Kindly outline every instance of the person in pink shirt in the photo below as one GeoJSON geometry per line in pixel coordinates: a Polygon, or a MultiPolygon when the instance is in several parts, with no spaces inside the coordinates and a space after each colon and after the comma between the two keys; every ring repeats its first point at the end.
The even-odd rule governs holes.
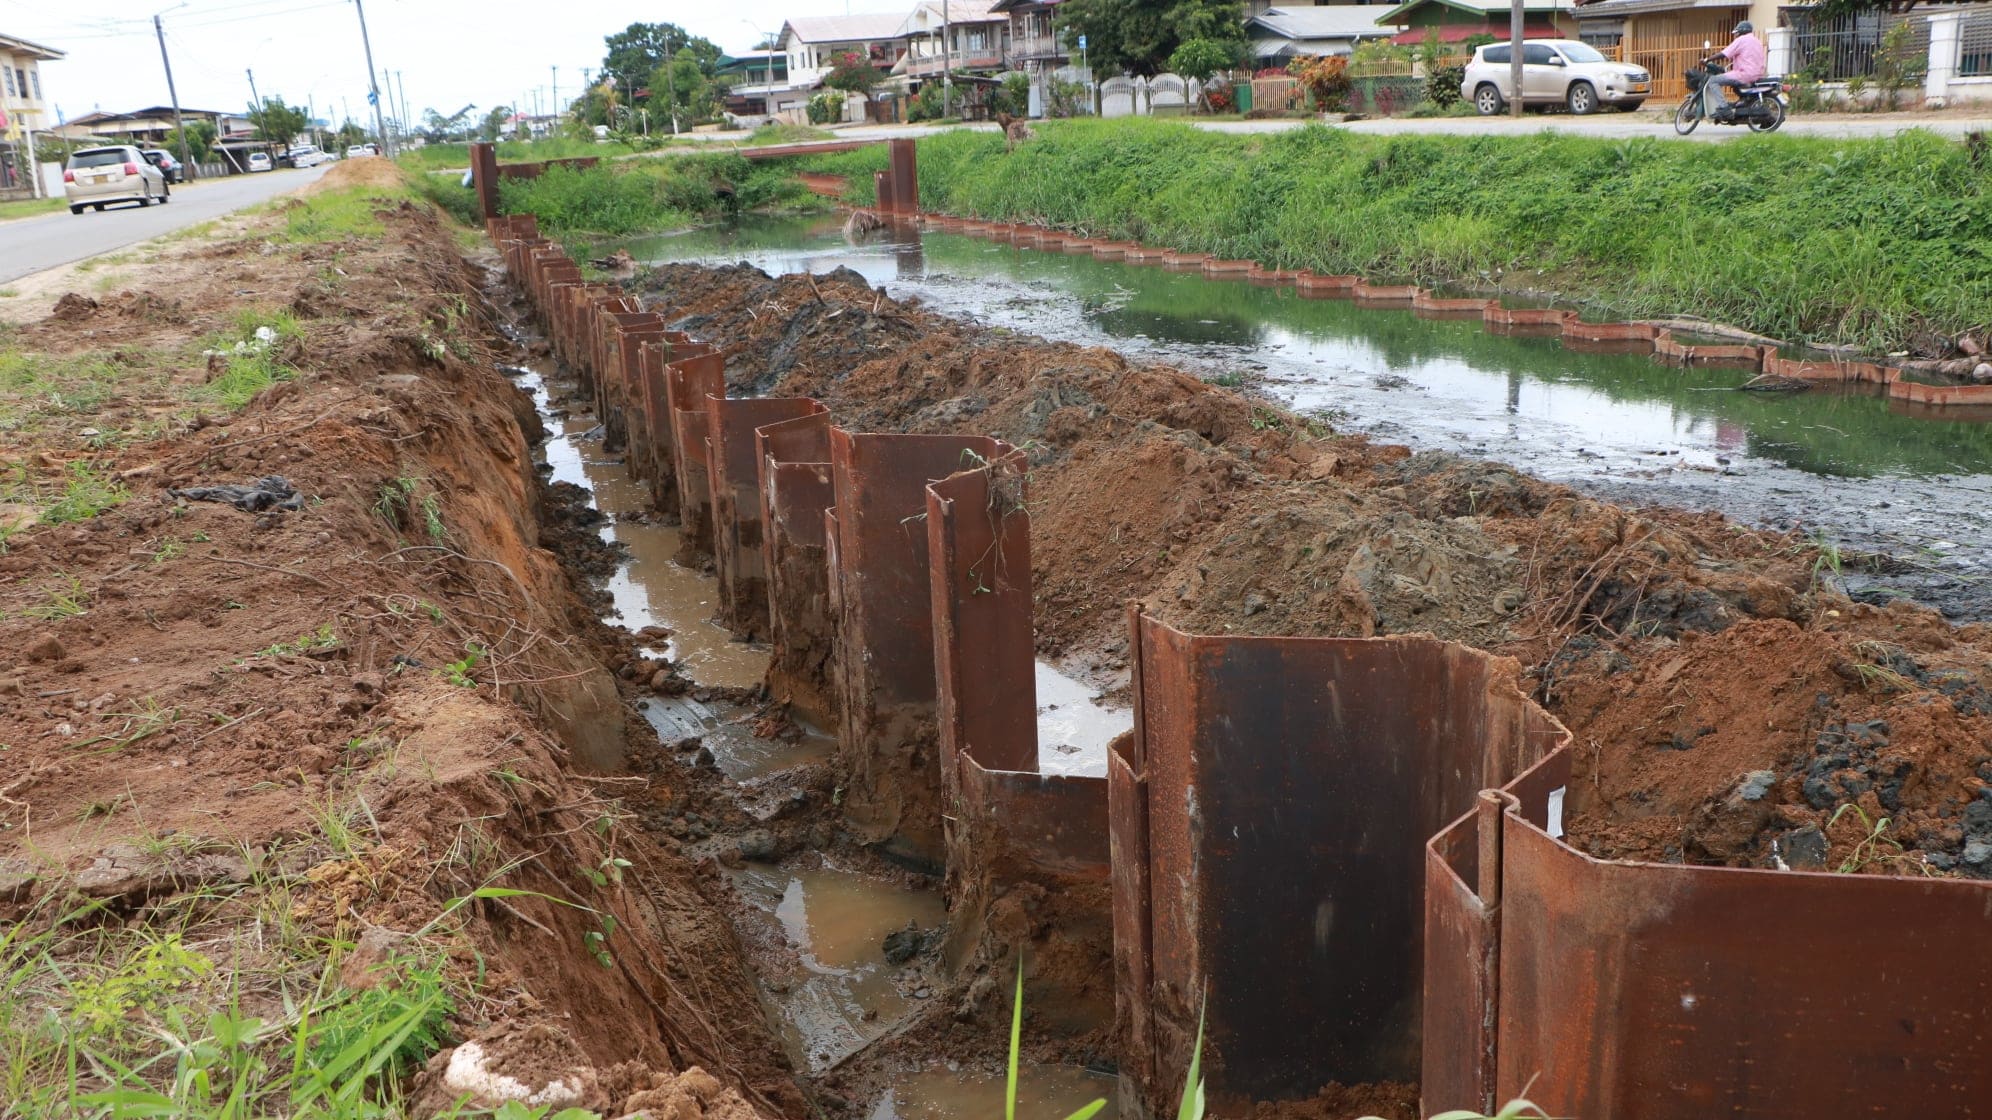
{"type": "Polygon", "coordinates": [[[1765,46],[1754,34],[1754,25],[1746,19],[1735,27],[1735,40],[1718,55],[1729,62],[1729,70],[1724,74],[1713,76],[1704,87],[1705,109],[1712,118],[1729,115],[1734,109],[1719,87],[1743,87],[1764,79],[1767,69],[1767,54],[1765,46]]]}

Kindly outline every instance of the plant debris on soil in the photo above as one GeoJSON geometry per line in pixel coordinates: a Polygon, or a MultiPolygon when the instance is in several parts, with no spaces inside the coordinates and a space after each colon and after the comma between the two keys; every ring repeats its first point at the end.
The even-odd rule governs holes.
{"type": "Polygon", "coordinates": [[[1108,350],[1054,343],[937,316],[871,288],[853,272],[773,279],[753,268],[665,265],[644,279],[649,304],[670,323],[727,349],[734,391],[818,397],[852,430],[994,434],[1028,450],[1039,650],[1114,682],[1126,679],[1123,601],[1134,597],[1175,626],[1202,633],[1359,636],[1426,632],[1515,658],[1582,750],[1571,796],[1570,840],[1599,857],[1860,872],[1992,877],[1992,644],[1982,626],[1951,627],[1932,611],[1899,601],[1885,608],[1849,601],[1835,586],[1836,558],[1802,537],[1752,530],[1711,514],[1611,505],[1492,463],[1380,444],[1166,367],[1139,366],[1108,350]]]}

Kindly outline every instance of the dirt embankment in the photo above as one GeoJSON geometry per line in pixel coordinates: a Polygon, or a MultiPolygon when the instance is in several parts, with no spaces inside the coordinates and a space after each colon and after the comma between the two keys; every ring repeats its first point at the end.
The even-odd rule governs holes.
{"type": "MultiPolygon", "coordinates": [[[[759,1012],[711,872],[641,839],[620,779],[591,777],[656,744],[622,702],[611,670],[630,656],[598,623],[556,552],[570,510],[547,499],[530,450],[540,431],[529,399],[493,367],[503,344],[451,233],[425,207],[380,203],[384,235],[287,240],[286,210],[224,238],[180,243],[125,279],[131,290],[65,297],[51,315],[0,334],[10,374],[0,435],[7,522],[0,557],[0,917],[40,931],[72,980],[124,968],[112,949],[169,941],[191,954],[183,982],[139,990],[80,1043],[128,1061],[129,1023],[202,1022],[217,1007],[292,1026],[287,1004],[318,992],[326,1016],[364,1006],[369,988],[413,993],[438,968],[454,1009],[436,1033],[477,1043],[439,1055],[404,1085],[430,1106],[545,1091],[540,1102],[691,1117],[795,1114],[802,1104],[759,1012]],[[234,413],[217,385],[272,374],[277,383],[234,413]],[[263,481],[264,496],[202,492],[263,481]],[[89,381],[89,394],[48,389],[64,378],[89,381]]],[[[24,1006],[71,1020],[75,988],[16,986],[24,1006]]]]}
{"type": "Polygon", "coordinates": [[[1833,559],[1799,538],[1750,530],[1712,515],[1612,506],[1493,464],[1372,443],[1168,368],[1137,367],[1111,351],[1045,342],[935,316],[869,288],[853,273],[771,279],[753,269],[666,266],[647,278],[648,298],[670,321],[728,349],[734,390],[819,397],[852,430],[991,433],[1029,449],[1039,649],[1110,677],[1126,668],[1123,601],[1136,597],[1173,624],[1204,632],[1334,635],[1428,632],[1515,657],[1584,751],[1572,803],[1572,838],[1599,855],[1749,865],[1992,876],[1992,636],[1903,603],[1884,610],[1850,602],[1833,588],[1833,559]]]}

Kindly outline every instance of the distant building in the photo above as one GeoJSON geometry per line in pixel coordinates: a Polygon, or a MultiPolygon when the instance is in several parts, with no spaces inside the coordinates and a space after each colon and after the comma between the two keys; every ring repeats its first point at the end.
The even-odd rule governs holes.
{"type": "Polygon", "coordinates": [[[973,75],[991,75],[1005,68],[1011,16],[1007,12],[994,10],[996,0],[951,0],[944,6],[941,0],[921,0],[899,25],[899,36],[906,42],[906,52],[891,72],[915,80],[939,76],[945,71],[973,75]]]}
{"type": "MultiPolygon", "coordinates": [[[[1512,9],[1511,0],[1410,0],[1386,11],[1375,22],[1380,26],[1400,26],[1406,29],[1393,36],[1393,41],[1402,45],[1417,45],[1436,35],[1442,44],[1453,45],[1481,35],[1508,38],[1512,9]]],[[[1523,0],[1525,38],[1576,38],[1573,0],[1523,0]]]]}
{"type": "Polygon", "coordinates": [[[1061,0],[997,0],[990,7],[990,12],[1003,14],[1010,18],[1008,56],[1010,68],[1035,74],[1053,71],[1069,63],[1069,51],[1054,26],[1057,7],[1061,0]]]}
{"type": "Polygon", "coordinates": [[[1284,67],[1296,57],[1350,55],[1359,42],[1386,39],[1403,29],[1399,26],[1379,26],[1377,6],[1349,4],[1303,6],[1283,4],[1265,8],[1244,21],[1256,64],[1261,67],[1284,67]]]}
{"type": "MultiPolygon", "coordinates": [[[[93,112],[72,119],[55,132],[68,139],[84,140],[97,138],[128,142],[145,146],[160,146],[175,127],[175,114],[171,106],[154,106],[128,112],[93,112]]],[[[179,118],[189,123],[203,121],[215,126],[218,141],[223,144],[256,140],[254,125],[246,115],[183,107],[179,118]]]]}
{"type": "Polygon", "coordinates": [[[785,22],[778,43],[788,60],[788,83],[803,91],[819,85],[841,55],[856,53],[882,72],[889,72],[906,52],[906,41],[900,30],[908,17],[902,11],[823,17],[801,17],[785,22]]]}
{"type": "Polygon", "coordinates": [[[48,130],[51,118],[38,64],[63,59],[66,52],[0,32],[0,97],[0,197],[33,196],[36,192],[32,132],[48,130]]]}

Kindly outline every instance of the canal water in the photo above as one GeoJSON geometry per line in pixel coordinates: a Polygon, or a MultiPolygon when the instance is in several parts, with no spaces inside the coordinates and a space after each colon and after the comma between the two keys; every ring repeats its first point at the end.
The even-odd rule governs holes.
{"type": "Polygon", "coordinates": [[[1337,427],[1412,446],[1495,460],[1615,501],[1715,510],[1752,525],[1819,535],[1844,549],[1890,556],[1886,576],[1846,572],[1848,591],[1876,601],[1904,594],[1962,620],[1992,620],[1992,417],[1931,410],[1854,391],[1742,392],[1747,373],[1680,369],[1641,355],[1583,353],[1556,340],[1495,335],[1476,321],[1425,321],[1404,310],[1360,309],[1348,300],[1301,300],[1292,290],[997,244],[957,234],[890,235],[851,244],[834,218],[771,219],[603,244],[598,249],[626,248],[641,261],[747,262],[772,274],[851,268],[896,297],[918,296],[931,310],[1059,340],[1109,346],[1135,359],[1174,363],[1216,380],[1246,382],[1337,427]]]}

